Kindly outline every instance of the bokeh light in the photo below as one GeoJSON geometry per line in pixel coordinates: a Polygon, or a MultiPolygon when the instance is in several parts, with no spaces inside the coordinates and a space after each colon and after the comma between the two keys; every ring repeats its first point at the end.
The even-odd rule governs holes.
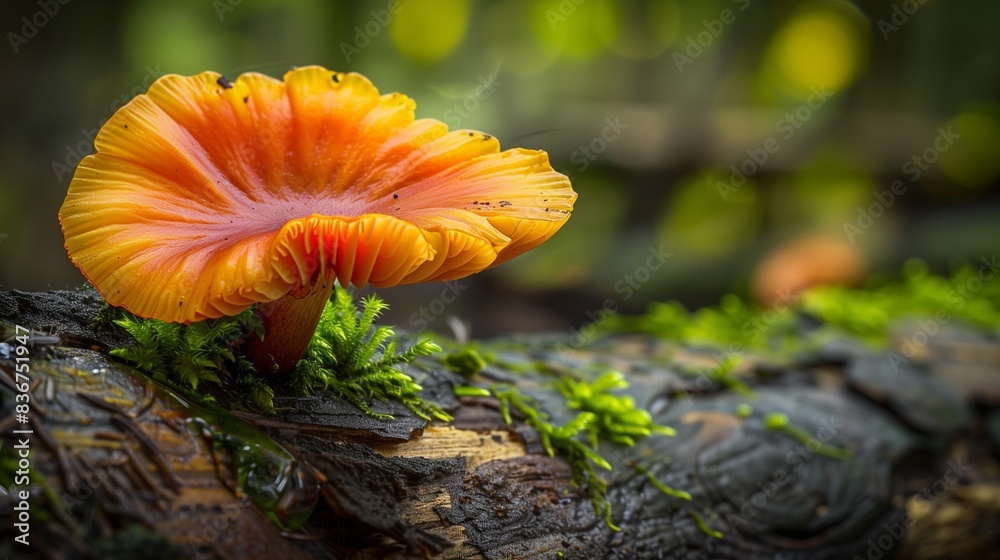
{"type": "Polygon", "coordinates": [[[660,239],[669,246],[705,255],[724,255],[738,250],[759,232],[763,209],[762,202],[752,179],[748,179],[742,184],[732,182],[730,173],[718,170],[702,170],[678,182],[675,192],[668,205],[661,221],[662,225],[660,239]]]}
{"type": "Polygon", "coordinates": [[[941,153],[940,164],[943,171],[953,180],[972,191],[978,191],[986,187],[1000,175],[1000,107],[995,104],[981,104],[982,106],[963,111],[948,122],[945,126],[953,128],[961,137],[948,150],[941,153]]]}
{"type": "Polygon", "coordinates": [[[183,2],[138,2],[131,5],[126,17],[127,24],[122,27],[123,41],[131,47],[124,51],[133,69],[141,69],[152,61],[170,73],[193,74],[208,68],[227,68],[229,64],[226,54],[230,49],[226,34],[217,32],[215,14],[210,11],[198,11],[187,9],[183,2]],[[177,33],[186,37],[186,41],[176,41],[177,33]]]}
{"type": "Polygon", "coordinates": [[[649,3],[649,23],[657,39],[664,45],[668,45],[677,41],[679,37],[681,18],[681,9],[679,3],[675,0],[661,0],[663,1],[649,3]]]}
{"type": "MultiPolygon", "coordinates": [[[[904,19],[895,12],[902,3],[840,0],[399,0],[121,0],[67,5],[28,41],[0,54],[11,87],[0,89],[0,103],[13,110],[0,124],[0,252],[0,289],[67,288],[84,281],[66,256],[56,214],[77,161],[93,150],[93,134],[112,112],[162,74],[215,70],[231,78],[251,70],[280,78],[289,67],[313,64],[365,74],[384,93],[399,91],[415,100],[417,118],[439,118],[451,127],[478,129],[497,137],[503,146],[546,150],[555,169],[569,174],[580,195],[574,216],[561,232],[539,249],[468,280],[469,290],[454,312],[473,310],[483,293],[516,294],[549,317],[564,316],[618,295],[615,284],[661,248],[673,255],[623,307],[637,312],[656,299],[677,298],[692,306],[716,302],[725,291],[749,296],[754,268],[786,244],[815,235],[841,237],[875,270],[897,267],[909,257],[920,257],[939,270],[958,258],[980,259],[1000,238],[1000,83],[992,70],[1000,60],[1000,3],[917,2],[904,19]],[[962,135],[946,150],[933,150],[940,129],[962,135]],[[896,183],[904,189],[884,206],[878,196],[896,183]],[[849,238],[844,227],[860,225],[862,233],[849,238]],[[912,160],[933,152],[932,160],[917,166],[912,160]],[[747,178],[733,177],[733,169],[747,166],[747,178]]],[[[0,8],[7,30],[16,33],[36,5],[9,1],[0,8]]],[[[402,287],[385,293],[405,320],[413,293],[402,287]]]]}
{"type": "Polygon", "coordinates": [[[575,2],[571,0],[556,2],[537,0],[532,7],[531,16],[532,26],[536,37],[543,46],[553,52],[558,53],[572,59],[588,59],[601,53],[616,40],[621,31],[621,18],[617,4],[608,0],[588,0],[584,2],[575,2]]]}
{"type": "Polygon", "coordinates": [[[769,77],[787,94],[802,99],[808,97],[813,89],[819,87],[835,92],[840,91],[855,81],[867,67],[868,49],[868,33],[857,18],[851,16],[848,10],[832,8],[808,8],[801,11],[787,22],[772,40],[765,64],[770,67],[769,77]]]}
{"type": "Polygon", "coordinates": [[[439,61],[450,55],[457,48],[465,34],[471,10],[470,0],[439,0],[434,2],[402,2],[398,4],[400,10],[391,18],[390,27],[392,39],[400,53],[412,60],[424,64],[431,64],[439,61]]]}

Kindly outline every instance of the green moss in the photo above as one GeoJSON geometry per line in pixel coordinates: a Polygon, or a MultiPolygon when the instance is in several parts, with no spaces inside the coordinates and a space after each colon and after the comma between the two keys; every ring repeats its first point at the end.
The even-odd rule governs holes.
{"type": "Polygon", "coordinates": [[[689,513],[694,520],[697,526],[701,532],[710,537],[717,539],[722,539],[724,535],[720,531],[710,528],[701,516],[696,512],[692,510],[689,513]]]}
{"type": "Polygon", "coordinates": [[[734,295],[728,294],[721,299],[719,306],[704,308],[690,314],[679,302],[652,303],[645,314],[633,317],[612,314],[604,324],[607,330],[613,332],[636,332],[650,334],[666,339],[682,341],[688,345],[716,347],[739,352],[752,350],[764,354],[785,354],[794,348],[794,342],[800,337],[799,320],[790,307],[765,310],[751,303],[744,302],[734,295]]]}
{"type": "Polygon", "coordinates": [[[319,390],[326,390],[350,402],[369,415],[386,420],[392,419],[391,415],[377,414],[368,405],[368,399],[393,400],[403,403],[418,416],[426,420],[435,419],[448,421],[452,418],[437,405],[423,400],[418,394],[422,388],[409,375],[397,369],[398,365],[410,362],[419,356],[427,356],[440,351],[441,347],[429,340],[423,340],[400,352],[394,330],[387,326],[374,326],[375,320],[388,306],[375,295],[365,298],[358,308],[348,291],[337,287],[331,300],[325,307],[317,328],[302,360],[298,364],[292,378],[293,388],[303,395],[319,390]]]}
{"type": "MultiPolygon", "coordinates": [[[[292,376],[291,385],[298,394],[307,395],[324,389],[350,402],[369,415],[388,420],[393,417],[374,413],[368,403],[368,399],[395,400],[404,404],[421,418],[447,420],[452,418],[438,406],[419,398],[420,386],[397,366],[440,351],[439,347],[431,341],[421,341],[402,351],[392,328],[374,325],[376,319],[388,306],[376,296],[369,296],[358,307],[347,290],[337,287],[331,300],[327,304],[310,344],[292,376]]],[[[261,335],[264,328],[259,317],[251,308],[239,315],[185,325],[137,317],[119,308],[105,307],[95,320],[95,326],[115,326],[128,332],[137,342],[137,346],[115,349],[109,353],[156,379],[196,390],[202,383],[225,384],[226,390],[237,393],[228,403],[231,408],[273,412],[274,391],[265,379],[257,376],[253,365],[240,353],[243,340],[250,334],[261,335]]],[[[198,398],[206,398],[202,390],[198,398]]]]}
{"type": "Polygon", "coordinates": [[[464,386],[456,386],[454,389],[454,394],[459,397],[488,397],[493,395],[489,390],[478,387],[462,385],[464,386]]]}
{"type": "Polygon", "coordinates": [[[596,515],[603,517],[608,527],[615,531],[620,529],[611,522],[611,504],[607,498],[607,485],[597,472],[594,466],[611,471],[611,465],[594,449],[578,437],[598,420],[596,415],[590,412],[581,412],[572,420],[561,426],[556,426],[549,422],[548,415],[540,411],[526,397],[511,385],[493,385],[490,390],[500,403],[501,414],[508,424],[512,423],[510,411],[513,407],[524,419],[525,423],[533,428],[539,435],[544,449],[551,458],[557,454],[569,463],[572,470],[571,483],[584,488],[592,504],[596,515]]]}
{"type": "Polygon", "coordinates": [[[487,363],[483,356],[473,347],[467,346],[456,351],[446,354],[442,359],[443,364],[453,371],[465,377],[471,377],[477,374],[486,367],[487,363]]]}
{"type": "Polygon", "coordinates": [[[933,275],[922,261],[911,260],[901,273],[872,278],[863,288],[855,289],[838,286],[822,286],[803,293],[798,300],[784,302],[770,309],[765,309],[730,294],[723,297],[718,306],[701,309],[691,314],[677,301],[651,304],[646,313],[634,317],[611,314],[603,324],[605,331],[646,333],[665,339],[681,341],[688,345],[703,345],[732,352],[754,352],[763,356],[782,357],[820,344],[831,335],[849,335],[879,347],[887,344],[893,323],[907,317],[924,318],[944,316],[943,323],[955,319],[966,324],[1000,333],[1000,282],[992,281],[992,262],[960,265],[948,276],[933,275]],[[823,323],[820,329],[810,329],[810,317],[823,323]]]}
{"type": "Polygon", "coordinates": [[[243,340],[250,334],[260,335],[263,331],[262,320],[250,309],[236,316],[204,321],[187,325],[137,317],[123,309],[107,306],[98,315],[94,326],[114,325],[129,333],[137,342],[136,346],[113,349],[109,353],[156,379],[196,389],[203,383],[221,383],[224,378],[244,392],[250,407],[268,412],[272,409],[273,390],[254,375],[254,367],[239,351],[243,340]]]}
{"type": "Polygon", "coordinates": [[[841,460],[848,460],[854,456],[850,451],[831,445],[823,443],[809,435],[806,431],[799,427],[791,424],[786,414],[774,412],[767,415],[764,419],[764,425],[768,430],[780,432],[795,439],[807,447],[810,451],[836,459],[841,460]]]}
{"type": "MultiPolygon", "coordinates": [[[[529,398],[512,385],[496,384],[491,386],[489,392],[477,387],[462,386],[456,389],[456,394],[463,396],[493,396],[498,399],[502,416],[509,425],[512,421],[511,412],[512,408],[524,418],[524,422],[536,431],[547,454],[552,457],[558,456],[566,460],[572,470],[571,482],[585,489],[596,515],[602,517],[609,528],[619,530],[611,520],[612,509],[607,497],[607,485],[596,469],[611,470],[611,465],[598,451],[599,442],[606,441],[632,447],[636,440],[653,434],[674,435],[674,429],[655,424],[649,412],[635,406],[634,399],[626,395],[616,395],[611,392],[627,388],[628,384],[623,375],[617,372],[607,372],[593,381],[582,381],[564,377],[556,381],[555,386],[563,396],[569,409],[577,411],[577,415],[565,424],[557,425],[550,422],[548,415],[538,410],[529,398]]],[[[687,493],[669,490],[679,497],[687,493]]]]}
{"type": "Polygon", "coordinates": [[[732,373],[742,360],[739,354],[730,354],[723,359],[714,367],[707,370],[700,368],[691,368],[681,367],[680,372],[693,377],[699,377],[703,375],[710,380],[718,383],[745,396],[752,397],[754,394],[751,388],[742,381],[736,378],[732,373]]]}
{"type": "Polygon", "coordinates": [[[993,274],[988,264],[976,266],[965,264],[959,266],[948,276],[933,275],[922,261],[912,259],[905,266],[899,278],[873,278],[864,289],[850,289],[837,286],[819,287],[804,294],[800,306],[802,311],[818,318],[829,327],[876,344],[885,344],[893,323],[903,317],[934,317],[946,313],[946,322],[954,319],[967,324],[1000,333],[1000,282],[990,282],[993,274]]]}
{"type": "Polygon", "coordinates": [[[632,468],[645,476],[654,487],[663,493],[669,496],[688,501],[692,499],[691,494],[685,491],[677,490],[664,484],[657,479],[653,473],[646,468],[638,464],[633,464],[632,468]]]}
{"type": "Polygon", "coordinates": [[[602,375],[592,382],[581,381],[566,377],[559,379],[555,385],[566,400],[567,405],[570,409],[592,413],[597,420],[588,427],[590,444],[595,448],[599,439],[604,439],[630,447],[634,445],[636,438],[647,437],[653,433],[674,436],[676,432],[671,428],[655,424],[649,412],[636,406],[633,397],[626,395],[613,395],[611,391],[628,388],[628,383],[622,373],[611,371],[602,375]]]}

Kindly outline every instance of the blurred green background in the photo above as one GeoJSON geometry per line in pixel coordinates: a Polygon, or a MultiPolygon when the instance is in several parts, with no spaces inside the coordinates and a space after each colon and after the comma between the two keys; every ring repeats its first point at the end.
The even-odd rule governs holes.
{"type": "Polygon", "coordinates": [[[546,149],[556,169],[568,174],[580,196],[573,218],[553,240],[508,264],[450,286],[437,284],[381,290],[394,309],[390,320],[406,328],[445,330],[448,315],[471,322],[473,335],[579,327],[604,307],[638,312],[654,300],[679,299],[691,307],[714,302],[727,290],[749,295],[757,264],[789,241],[821,233],[837,249],[807,250],[815,268],[835,263],[845,251],[869,270],[897,267],[909,257],[920,257],[941,271],[958,259],[978,260],[995,254],[1000,240],[1000,104],[1000,2],[889,1],[637,0],[408,0],[396,1],[256,0],[5,1],[2,11],[4,85],[0,95],[0,289],[44,290],[78,286],[84,279],[66,257],[56,216],[78,159],[91,151],[95,131],[120,106],[162,74],[214,70],[232,78],[249,70],[279,77],[290,67],[310,64],[365,73],[383,92],[400,91],[417,100],[417,117],[435,117],[455,128],[479,129],[499,137],[503,145],[546,149]]]}

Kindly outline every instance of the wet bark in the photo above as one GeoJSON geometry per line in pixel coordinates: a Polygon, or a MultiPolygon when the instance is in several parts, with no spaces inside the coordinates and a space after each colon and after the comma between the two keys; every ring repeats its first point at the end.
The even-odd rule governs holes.
{"type": "Polygon", "coordinates": [[[495,343],[500,360],[479,374],[481,380],[513,382],[559,423],[574,414],[548,385],[556,374],[594,375],[611,368],[627,374],[636,403],[652,411],[657,422],[677,429],[676,437],[652,436],[629,448],[602,443],[601,451],[614,468],[606,474],[615,532],[595,513],[583,488],[570,484],[571,468],[561,459],[546,456],[536,433],[519,418],[507,427],[492,398],[454,398],[453,387],[468,382],[430,358],[409,368],[429,396],[454,414],[455,422],[426,424],[400,405],[375,403],[375,410],[395,415],[395,422],[375,421],[346,402],[321,394],[306,399],[278,393],[276,415],[229,411],[190,399],[106,356],[108,348],[129,344],[123,335],[89,327],[101,301],[90,292],[0,293],[0,319],[7,341],[0,348],[4,486],[9,490],[29,489],[30,546],[16,544],[19,495],[0,495],[1,553],[13,558],[372,558],[395,557],[490,558],[996,558],[1000,537],[1000,441],[1000,344],[992,337],[956,328],[943,328],[915,355],[901,361],[842,339],[778,365],[746,356],[736,374],[754,390],[748,396],[697,373],[717,363],[717,354],[645,337],[615,336],[575,350],[548,336],[495,343]],[[29,423],[18,422],[15,324],[30,328],[29,423]],[[29,430],[31,484],[14,484],[21,435],[13,430],[29,430]],[[765,416],[781,412],[812,441],[765,428],[765,416]],[[642,469],[664,484],[691,493],[690,502],[662,494],[642,469]],[[850,459],[823,454],[816,441],[851,451],[850,459]],[[748,417],[736,413],[741,404],[753,408],[748,417]]]}

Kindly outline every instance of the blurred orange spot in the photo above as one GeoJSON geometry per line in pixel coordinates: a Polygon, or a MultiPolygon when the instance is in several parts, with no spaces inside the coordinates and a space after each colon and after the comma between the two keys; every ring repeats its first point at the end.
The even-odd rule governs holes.
{"type": "Polygon", "coordinates": [[[850,285],[860,281],[868,266],[859,250],[842,239],[824,234],[812,234],[798,237],[782,245],[768,255],[757,267],[754,273],[752,291],[755,298],[760,304],[767,306],[784,305],[797,294],[811,287],[826,284],[850,285]]]}

